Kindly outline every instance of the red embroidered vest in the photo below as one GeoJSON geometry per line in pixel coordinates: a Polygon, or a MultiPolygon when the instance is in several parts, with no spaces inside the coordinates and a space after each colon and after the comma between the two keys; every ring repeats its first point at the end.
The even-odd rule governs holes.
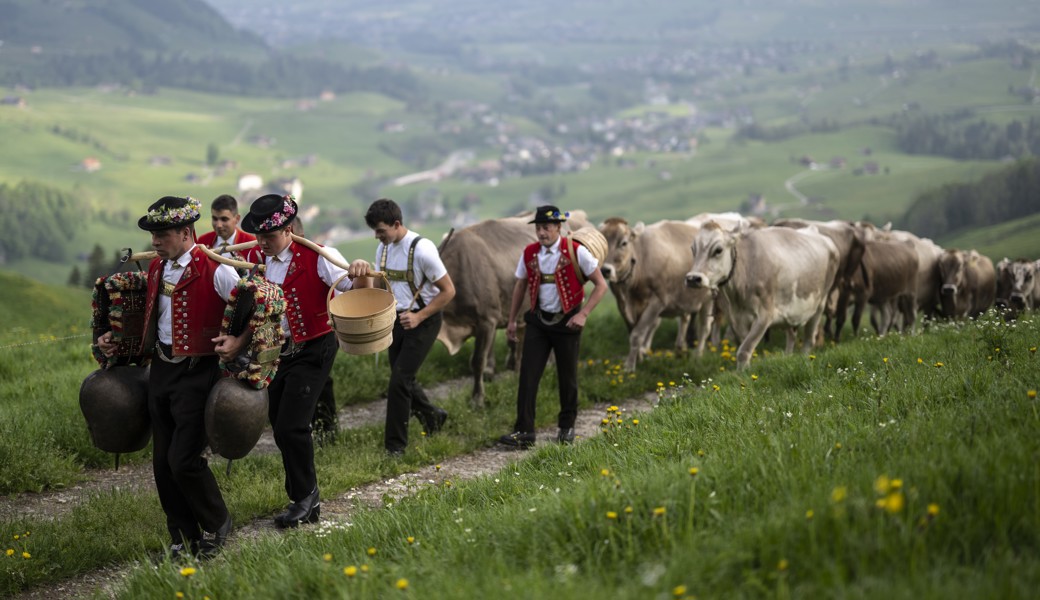
{"type": "MultiPolygon", "coordinates": [[[[572,260],[568,240],[561,235],[559,249],[561,254],[554,275],[555,284],[561,300],[563,312],[568,313],[572,310],[581,306],[584,296],[584,287],[578,280],[572,260]]],[[[532,311],[538,308],[538,294],[542,280],[542,274],[539,267],[538,254],[543,248],[540,243],[536,242],[525,247],[524,252],[524,261],[527,271],[531,307],[532,311]]],[[[575,252],[580,243],[575,241],[575,252]]]]}
{"type": "MultiPolygon", "coordinates": [[[[226,303],[214,289],[214,273],[219,264],[207,257],[197,245],[191,253],[191,260],[174,289],[171,299],[172,352],[174,356],[202,356],[215,354],[213,339],[219,335],[226,303]]],[[[159,291],[163,284],[163,260],[155,259],[149,264],[145,315],[149,338],[146,349],[150,350],[157,335],[158,303],[159,291]]]]}
{"type": "Polygon", "coordinates": [[[319,255],[311,249],[293,242],[291,246],[293,255],[284,280],[281,286],[286,303],[286,316],[293,341],[299,343],[322,336],[332,331],[329,322],[328,307],[326,301],[329,286],[319,277],[318,264],[319,255]]]}

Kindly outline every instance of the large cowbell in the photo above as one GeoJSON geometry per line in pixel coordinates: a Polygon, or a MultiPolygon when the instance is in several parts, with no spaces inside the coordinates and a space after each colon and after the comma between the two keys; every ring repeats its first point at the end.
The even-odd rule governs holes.
{"type": "Polygon", "coordinates": [[[248,386],[241,381],[231,378],[221,378],[212,389],[207,399],[205,409],[205,426],[211,449],[217,454],[228,459],[238,459],[246,456],[258,441],[267,423],[268,413],[268,393],[266,387],[258,390],[248,386]]]}
{"type": "Polygon", "coordinates": [[[80,408],[87,422],[88,429],[94,446],[103,451],[120,454],[133,452],[143,449],[150,439],[150,423],[147,386],[148,367],[116,366],[106,369],[100,369],[93,372],[83,381],[80,391],[80,408]]]}

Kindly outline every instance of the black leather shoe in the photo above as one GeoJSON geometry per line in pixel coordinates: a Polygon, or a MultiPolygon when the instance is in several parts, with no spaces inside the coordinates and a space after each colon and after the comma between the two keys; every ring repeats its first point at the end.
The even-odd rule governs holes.
{"type": "Polygon", "coordinates": [[[433,410],[428,413],[418,413],[418,417],[427,435],[433,435],[441,430],[448,417],[448,412],[436,406],[433,410]]]}
{"type": "Polygon", "coordinates": [[[170,545],[169,552],[171,560],[176,560],[198,556],[200,552],[200,540],[193,539],[186,542],[176,542],[170,545]]]}
{"type": "Polygon", "coordinates": [[[275,525],[279,528],[294,528],[303,523],[314,523],[318,521],[320,516],[320,502],[318,489],[316,487],[313,492],[301,501],[290,504],[287,511],[278,515],[274,519],[275,525]]]}
{"type": "Polygon", "coordinates": [[[392,458],[398,458],[402,457],[405,453],[405,448],[386,448],[385,451],[386,456],[392,458]]]}
{"type": "Polygon", "coordinates": [[[536,434],[532,432],[521,432],[517,431],[502,436],[498,438],[498,442],[507,446],[519,448],[528,448],[534,445],[536,440],[536,434]]]}
{"type": "Polygon", "coordinates": [[[230,513],[229,513],[224,523],[217,529],[212,539],[204,539],[199,546],[198,556],[201,558],[211,558],[220,552],[226,543],[227,539],[231,535],[233,522],[230,513]]]}
{"type": "Polygon", "coordinates": [[[572,426],[571,428],[560,428],[557,438],[557,442],[561,444],[573,444],[575,437],[575,430],[572,426]]]}

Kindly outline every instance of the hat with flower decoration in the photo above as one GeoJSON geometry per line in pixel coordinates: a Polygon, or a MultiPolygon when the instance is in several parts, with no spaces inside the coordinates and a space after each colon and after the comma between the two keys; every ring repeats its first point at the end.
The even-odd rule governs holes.
{"type": "Polygon", "coordinates": [[[569,216],[569,212],[562,212],[558,207],[550,205],[544,205],[538,207],[535,212],[534,219],[528,222],[530,224],[553,223],[561,223],[566,221],[569,216]]]}
{"type": "Polygon", "coordinates": [[[148,231],[157,231],[190,225],[199,220],[201,213],[201,202],[189,196],[183,197],[166,196],[158,200],[150,206],[146,215],[140,218],[138,224],[139,228],[148,231]]]}
{"type": "Polygon", "coordinates": [[[251,205],[248,213],[242,218],[241,227],[246,232],[255,234],[277,231],[289,225],[296,218],[298,211],[298,206],[294,199],[291,195],[270,194],[257,198],[251,205]]]}

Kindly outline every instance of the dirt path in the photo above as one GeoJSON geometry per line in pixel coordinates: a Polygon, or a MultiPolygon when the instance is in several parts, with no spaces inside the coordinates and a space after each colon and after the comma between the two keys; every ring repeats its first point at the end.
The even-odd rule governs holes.
{"type": "MultiPolygon", "coordinates": [[[[457,482],[495,473],[510,463],[523,457],[526,452],[498,447],[491,447],[444,460],[437,466],[429,466],[391,478],[350,489],[335,497],[322,500],[322,519],[320,523],[304,527],[318,528],[341,527],[358,511],[381,507],[385,498],[399,498],[413,494],[426,487],[440,485],[447,480],[457,482]]],[[[29,590],[15,597],[22,600],[55,600],[69,598],[89,597],[100,591],[103,595],[112,596],[118,585],[130,572],[132,565],[122,565],[91,572],[76,578],[29,590]]],[[[381,422],[385,409],[385,401],[350,407],[340,412],[341,422],[356,426],[381,422]],[[349,414],[353,420],[341,420],[349,414]]],[[[576,424],[577,441],[597,435],[608,404],[603,403],[579,412],[576,424]]],[[[255,520],[236,529],[229,543],[277,534],[270,517],[255,520]]],[[[645,412],[653,408],[657,399],[657,394],[649,393],[642,397],[630,399],[617,404],[626,414],[645,412]]],[[[538,446],[554,443],[556,429],[553,427],[538,431],[538,446]]],[[[136,485],[152,485],[149,465],[136,469],[143,472],[143,481],[136,481],[136,485]]],[[[446,394],[449,384],[443,384],[430,395],[446,394]]]]}

